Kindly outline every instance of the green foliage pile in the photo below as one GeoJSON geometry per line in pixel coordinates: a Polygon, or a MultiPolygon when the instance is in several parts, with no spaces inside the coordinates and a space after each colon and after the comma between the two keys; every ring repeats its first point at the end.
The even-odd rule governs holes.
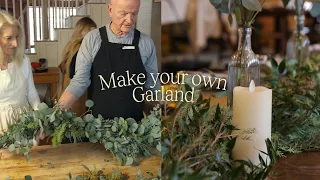
{"type": "Polygon", "coordinates": [[[235,144],[237,136],[231,135],[231,131],[235,129],[231,124],[232,112],[229,108],[221,108],[219,106],[210,107],[210,99],[202,99],[201,91],[196,91],[195,97],[197,97],[197,101],[193,103],[180,103],[172,116],[167,120],[163,122],[162,145],[161,150],[163,155],[162,174],[162,179],[239,179],[265,179],[270,172],[272,166],[276,160],[277,142],[266,141],[268,152],[271,162],[268,162],[260,157],[260,163],[257,167],[249,161],[234,161],[231,157],[231,151],[235,144]],[[246,171],[249,167],[251,171],[246,171]]]}
{"type": "Polygon", "coordinates": [[[263,70],[266,75],[263,79],[266,85],[273,90],[273,114],[272,127],[273,137],[279,138],[279,150],[278,155],[284,155],[290,153],[297,153],[305,151],[319,151],[320,149],[320,99],[320,86],[319,81],[320,74],[319,70],[320,60],[320,56],[313,56],[306,66],[297,66],[297,62],[294,59],[290,60],[283,59],[279,66],[277,63],[271,56],[272,68],[264,67],[263,70]]]}
{"type": "MultiPolygon", "coordinates": [[[[83,165],[83,167],[88,171],[82,175],[77,176],[74,178],[69,172],[69,179],[67,180],[128,180],[129,178],[130,177],[125,174],[121,173],[122,172],[118,169],[113,170],[111,173],[104,173],[103,170],[98,170],[95,166],[94,170],[90,170],[87,166],[83,165]]],[[[143,176],[140,170],[139,170],[136,177],[133,179],[138,180],[160,180],[160,174],[159,174],[156,176],[154,176],[151,172],[147,172],[148,176],[148,177],[143,176]]]]}
{"type": "MultiPolygon", "coordinates": [[[[123,118],[105,119],[101,116],[95,117],[91,114],[87,114],[83,117],[78,117],[73,113],[55,108],[50,108],[45,104],[43,103],[38,106],[39,110],[26,113],[21,115],[21,117],[16,124],[10,125],[7,131],[0,138],[0,148],[7,148],[15,154],[23,154],[27,156],[27,161],[30,160],[29,154],[32,144],[32,140],[36,135],[41,137],[44,133],[52,139],[52,145],[56,146],[68,140],[75,143],[81,141],[85,138],[88,138],[90,142],[103,144],[106,150],[110,151],[117,160],[123,165],[129,165],[133,164],[137,156],[142,155],[147,156],[151,154],[150,150],[158,146],[160,150],[161,124],[161,111],[159,106],[155,107],[149,116],[145,116],[139,123],[131,118],[125,119],[123,118]]],[[[89,100],[85,103],[90,109],[93,105],[93,102],[89,100]]]]}

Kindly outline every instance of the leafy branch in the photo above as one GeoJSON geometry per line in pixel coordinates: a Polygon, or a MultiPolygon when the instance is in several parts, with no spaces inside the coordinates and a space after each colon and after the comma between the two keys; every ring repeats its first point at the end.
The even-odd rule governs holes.
{"type": "MultiPolygon", "coordinates": [[[[22,154],[27,156],[27,162],[31,159],[28,155],[32,146],[33,138],[37,133],[40,138],[44,132],[51,140],[53,146],[57,146],[64,142],[68,141],[75,143],[84,139],[88,138],[90,142],[103,144],[106,150],[110,151],[117,160],[123,165],[130,165],[134,163],[137,156],[143,155],[147,156],[151,155],[151,149],[156,147],[160,150],[161,122],[161,109],[157,105],[153,110],[149,116],[145,115],[141,122],[137,122],[131,118],[124,119],[124,118],[105,119],[101,116],[95,117],[91,114],[87,114],[82,117],[78,117],[73,113],[55,108],[49,108],[46,104],[42,103],[38,105],[39,111],[28,112],[21,115],[21,117],[16,124],[10,125],[4,135],[0,136],[0,148],[8,148],[9,151],[15,154],[22,154]]],[[[95,104],[90,100],[85,103],[90,108],[95,104]]]]}

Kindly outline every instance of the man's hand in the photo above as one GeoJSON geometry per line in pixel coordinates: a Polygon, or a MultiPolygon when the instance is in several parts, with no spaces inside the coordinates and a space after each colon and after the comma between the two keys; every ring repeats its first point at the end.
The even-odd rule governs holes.
{"type": "Polygon", "coordinates": [[[60,98],[58,102],[60,110],[61,109],[67,109],[71,108],[74,103],[75,103],[76,99],[76,98],[72,93],[65,91],[60,98]]]}

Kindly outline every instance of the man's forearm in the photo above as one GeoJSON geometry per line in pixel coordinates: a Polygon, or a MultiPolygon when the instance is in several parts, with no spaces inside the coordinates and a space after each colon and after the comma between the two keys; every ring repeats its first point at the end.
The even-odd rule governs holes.
{"type": "Polygon", "coordinates": [[[67,109],[71,108],[73,104],[74,104],[77,99],[76,96],[71,93],[72,92],[65,91],[60,98],[58,104],[59,104],[59,108],[62,109],[67,109]]]}

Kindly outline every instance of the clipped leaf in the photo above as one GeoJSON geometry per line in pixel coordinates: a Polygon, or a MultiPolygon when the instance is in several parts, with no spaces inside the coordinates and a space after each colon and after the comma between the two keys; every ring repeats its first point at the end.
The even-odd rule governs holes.
{"type": "Polygon", "coordinates": [[[160,153],[161,151],[161,144],[158,144],[156,147],[156,148],[160,153]]]}
{"type": "Polygon", "coordinates": [[[86,107],[90,108],[94,106],[94,102],[91,100],[87,100],[85,103],[86,107]]]}
{"type": "Polygon", "coordinates": [[[126,165],[132,165],[133,163],[133,158],[131,157],[127,157],[126,160],[126,165]]]}
{"type": "Polygon", "coordinates": [[[148,139],[148,142],[151,144],[154,140],[154,138],[150,136],[148,139]]]}
{"type": "Polygon", "coordinates": [[[51,117],[49,118],[51,123],[54,122],[56,117],[55,118],[55,113],[53,113],[49,116],[51,117]]]}
{"type": "Polygon", "coordinates": [[[285,60],[282,60],[278,68],[279,73],[282,74],[286,68],[286,64],[285,60]]]}
{"type": "Polygon", "coordinates": [[[310,11],[309,11],[312,17],[316,17],[315,18],[320,16],[320,2],[314,2],[310,11]]]}
{"type": "Polygon", "coordinates": [[[277,69],[278,68],[278,64],[276,60],[270,55],[269,54],[269,58],[271,62],[271,64],[273,68],[273,69],[277,69]]]}
{"type": "Polygon", "coordinates": [[[101,120],[99,119],[95,119],[94,122],[94,126],[98,128],[102,127],[101,126],[101,120]]]}
{"type": "Polygon", "coordinates": [[[110,131],[106,131],[106,134],[105,134],[107,138],[111,137],[111,135],[110,131]]]}
{"type": "Polygon", "coordinates": [[[137,130],[138,126],[138,124],[137,123],[133,123],[131,127],[130,128],[131,132],[133,133],[137,130]]]}
{"type": "Polygon", "coordinates": [[[83,167],[89,172],[90,172],[90,170],[87,166],[82,164],[83,167]]]}
{"type": "Polygon", "coordinates": [[[92,114],[89,114],[85,115],[83,119],[84,119],[85,122],[89,123],[94,121],[95,119],[93,115],[92,114]]]}
{"type": "Polygon", "coordinates": [[[138,130],[138,134],[141,135],[143,135],[145,130],[145,127],[142,125],[140,125],[138,130]]]}
{"type": "Polygon", "coordinates": [[[238,137],[235,137],[233,138],[228,142],[227,147],[229,150],[232,150],[235,145],[236,141],[236,138],[238,137]]]}
{"type": "Polygon", "coordinates": [[[32,180],[32,177],[30,175],[26,175],[28,176],[25,176],[25,180],[32,180]]]}
{"type": "Polygon", "coordinates": [[[41,104],[37,104],[39,105],[37,106],[39,110],[46,109],[48,108],[47,104],[43,103],[39,103],[41,104]]]}
{"type": "Polygon", "coordinates": [[[11,152],[15,151],[15,145],[13,144],[11,144],[8,149],[10,152],[11,152]]]}
{"type": "Polygon", "coordinates": [[[102,135],[100,131],[96,133],[96,137],[99,139],[100,139],[102,135]]]}
{"type": "Polygon", "coordinates": [[[52,108],[44,108],[46,109],[38,110],[44,115],[48,115],[52,114],[55,110],[52,108]]]}
{"type": "Polygon", "coordinates": [[[240,24],[241,24],[241,11],[239,7],[236,7],[235,10],[235,14],[237,23],[240,24]]]}
{"type": "Polygon", "coordinates": [[[257,0],[242,0],[242,5],[247,9],[253,11],[259,11],[259,13],[262,9],[262,7],[259,1],[257,0]]]}
{"type": "Polygon", "coordinates": [[[70,180],[72,180],[72,176],[70,172],[69,173],[68,175],[70,180]]]}
{"type": "Polygon", "coordinates": [[[93,143],[97,143],[98,141],[95,137],[91,137],[90,136],[89,141],[93,143]]]}
{"type": "Polygon", "coordinates": [[[106,148],[110,150],[112,147],[113,149],[113,143],[111,142],[107,142],[105,145],[106,148]]]}
{"type": "Polygon", "coordinates": [[[29,162],[31,161],[31,159],[29,155],[26,156],[26,161],[29,162]]]}
{"type": "Polygon", "coordinates": [[[112,126],[111,128],[113,132],[116,132],[117,131],[117,127],[116,126],[112,126]]]}

